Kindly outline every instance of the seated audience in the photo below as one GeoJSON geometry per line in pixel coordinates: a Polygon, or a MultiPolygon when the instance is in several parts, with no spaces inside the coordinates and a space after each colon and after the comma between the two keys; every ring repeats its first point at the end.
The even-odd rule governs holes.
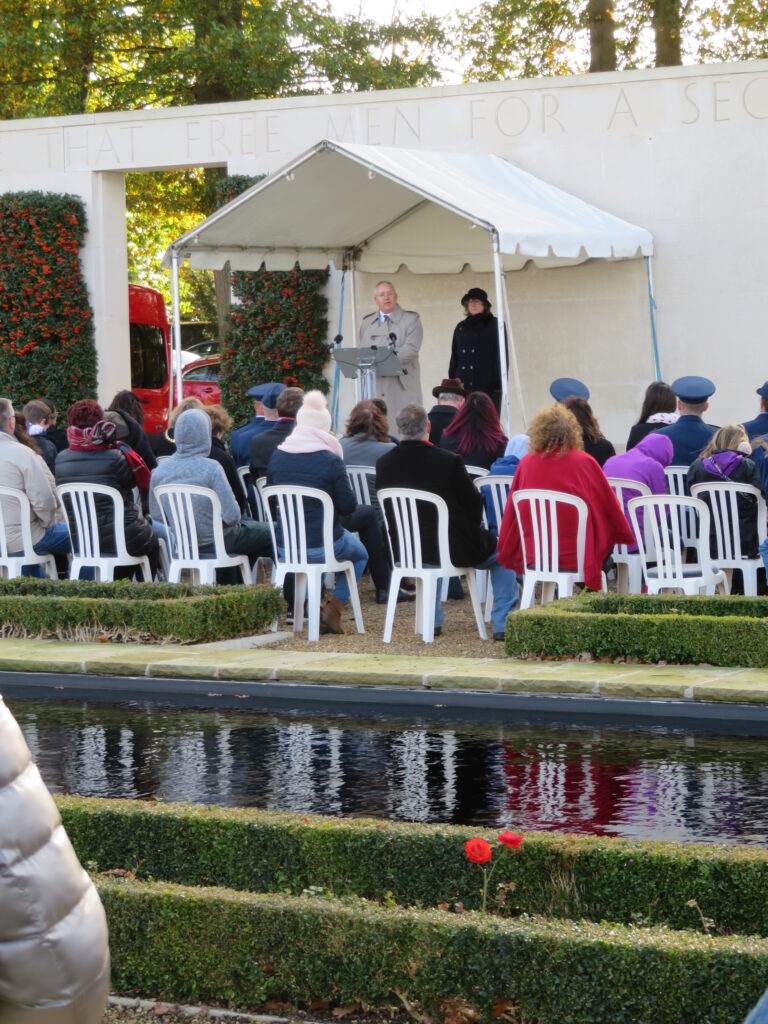
{"type": "Polygon", "coordinates": [[[494,475],[513,475],[522,458],[529,450],[530,441],[527,434],[514,435],[508,442],[503,455],[498,458],[491,464],[490,473],[494,475]]]}
{"type": "Polygon", "coordinates": [[[144,429],[144,411],[142,405],[131,390],[122,390],[116,393],[107,411],[120,413],[126,421],[128,428],[126,443],[141,456],[150,471],[157,465],[156,459],[144,429]]]}
{"type": "MultiPolygon", "coordinates": [[[[603,468],[606,477],[619,478],[639,482],[648,486],[652,494],[665,494],[667,490],[667,482],[664,470],[671,462],[673,454],[673,446],[671,440],[666,436],[651,432],[645,436],[630,450],[622,454],[613,456],[607,460],[603,468]]],[[[627,520],[631,523],[627,508],[629,502],[632,498],[637,497],[639,492],[623,491],[624,510],[627,520]]],[[[638,523],[642,530],[643,512],[638,510],[638,523]]],[[[629,546],[629,551],[637,551],[637,544],[629,546]]]]}
{"type": "Polygon", "coordinates": [[[677,406],[677,399],[669,385],[661,381],[655,381],[647,386],[639,419],[631,429],[628,438],[626,446],[627,451],[635,447],[643,437],[664,427],[675,423],[678,419],[677,406]]]}
{"type": "MultiPolygon", "coordinates": [[[[123,519],[126,545],[129,555],[148,557],[152,576],[156,574],[159,564],[158,538],[134,497],[134,488],[140,488],[141,484],[128,460],[118,448],[115,425],[107,420],[101,407],[97,402],[87,399],[74,403],[68,411],[68,449],[59,452],[56,461],[56,485],[72,483],[94,483],[118,489],[123,499],[123,519]]],[[[111,500],[97,496],[96,505],[100,541],[103,554],[114,554],[116,549],[113,521],[114,510],[111,500]]],[[[134,568],[116,569],[116,576],[134,575],[134,568]]]]}
{"type": "Polygon", "coordinates": [[[46,403],[41,400],[33,400],[26,403],[23,409],[23,415],[26,421],[28,435],[33,438],[39,452],[49,468],[53,473],[57,451],[56,445],[46,436],[49,424],[50,411],[46,403]]]}
{"type": "MultiPolygon", "coordinates": [[[[387,419],[371,400],[363,400],[353,407],[346,426],[345,436],[340,439],[345,463],[349,465],[374,467],[379,457],[396,446],[389,438],[387,419]]],[[[371,473],[367,477],[372,506],[378,507],[375,485],[375,474],[371,473]]]]}
{"type": "Polygon", "coordinates": [[[760,397],[759,412],[757,416],[751,420],[744,420],[743,425],[748,436],[751,441],[768,433],[768,379],[760,387],[756,389],[756,393],[760,397]]]}
{"type": "Polygon", "coordinates": [[[47,405],[49,410],[48,425],[46,432],[46,436],[53,442],[58,452],[67,447],[67,442],[66,429],[57,427],[58,412],[55,404],[52,399],[44,396],[39,399],[47,405]]]}
{"type": "MultiPolygon", "coordinates": [[[[762,479],[751,456],[751,447],[745,429],[740,425],[728,425],[717,430],[708,445],[690,467],[687,474],[686,487],[689,492],[693,484],[723,481],[751,485],[763,493],[762,479]]],[[[757,500],[755,496],[740,493],[737,497],[737,503],[742,554],[750,559],[758,556],[757,500]]],[[[710,548],[713,555],[717,552],[715,515],[710,522],[710,548]]]]}
{"type": "MultiPolygon", "coordinates": [[[[387,423],[387,430],[389,433],[388,412],[387,404],[384,399],[378,396],[371,399],[373,403],[380,411],[384,417],[387,423]]],[[[390,433],[388,435],[391,442],[396,445],[398,441],[397,437],[390,433]]]]}
{"type": "Polygon", "coordinates": [[[168,426],[163,436],[156,439],[155,444],[155,453],[158,460],[176,454],[176,446],[174,436],[174,429],[175,423],[181,413],[188,409],[204,409],[205,407],[201,400],[195,396],[188,396],[173,408],[170,415],[168,426]]]}
{"type": "MultiPolygon", "coordinates": [[[[156,491],[158,486],[166,484],[184,484],[201,486],[215,491],[220,500],[226,553],[248,555],[252,565],[259,556],[272,557],[271,536],[268,525],[247,519],[241,521],[240,508],[221,465],[210,457],[212,430],[211,419],[203,409],[189,408],[179,414],[174,426],[176,453],[168,459],[163,460],[153,472],[150,487],[150,509],[153,519],[160,521],[162,517],[156,491]]],[[[212,554],[214,549],[213,524],[210,501],[194,496],[193,505],[199,543],[205,554],[212,554]]],[[[217,575],[226,582],[238,578],[234,572],[220,571],[217,575]]]]}
{"type": "Polygon", "coordinates": [[[496,459],[504,455],[507,443],[507,438],[503,431],[493,401],[483,391],[476,391],[469,394],[451,422],[443,429],[439,444],[441,448],[459,455],[465,465],[482,467],[487,470],[496,459]]]}
{"type": "Polygon", "coordinates": [[[255,487],[258,479],[265,476],[270,458],[275,450],[292,432],[296,424],[296,416],[304,398],[304,391],[296,387],[284,388],[277,397],[275,409],[277,418],[269,423],[268,429],[260,432],[251,439],[249,463],[249,470],[252,483],[255,487]]]}
{"type": "Polygon", "coordinates": [[[212,426],[211,448],[209,457],[221,465],[231,489],[239,506],[241,516],[246,512],[246,495],[234,461],[227,449],[223,439],[225,433],[231,429],[233,421],[222,405],[205,405],[203,410],[210,417],[212,426]]]}
{"type": "MultiPolygon", "coordinates": [[[[71,551],[69,534],[58,499],[52,474],[39,454],[29,445],[15,436],[16,418],[13,406],[9,399],[0,398],[0,485],[23,492],[30,501],[31,535],[34,549],[37,554],[65,555],[71,551]]],[[[5,524],[8,546],[11,553],[21,552],[23,548],[19,503],[9,498],[0,498],[5,524]]]]}
{"type": "Polygon", "coordinates": [[[436,403],[430,410],[428,414],[430,425],[430,441],[435,445],[439,444],[444,429],[451,423],[464,402],[468,393],[465,389],[461,380],[457,378],[445,378],[440,384],[432,389],[432,395],[437,399],[436,403]]]}
{"type": "MultiPolygon", "coordinates": [[[[593,458],[584,453],[581,428],[573,413],[561,403],[540,411],[529,427],[530,451],[521,461],[516,472],[500,530],[498,551],[501,564],[522,574],[525,570],[522,544],[512,498],[515,492],[526,489],[542,489],[562,492],[580,497],[586,502],[588,510],[585,551],[584,578],[588,589],[600,590],[602,586],[602,565],[616,543],[634,544],[633,533],[604,474],[593,458]]],[[[566,571],[575,571],[577,567],[577,516],[575,510],[562,509],[558,516],[560,567],[566,571]]],[[[534,550],[532,523],[528,520],[524,525],[526,550],[530,558],[534,550]]]]}
{"type": "Polygon", "coordinates": [[[285,388],[285,384],[278,382],[269,382],[251,387],[246,394],[253,399],[254,416],[249,422],[233,431],[230,437],[230,448],[237,467],[248,464],[252,439],[263,431],[269,430],[277,419],[276,402],[278,397],[285,388]]]}
{"type": "MultiPolygon", "coordinates": [[[[514,574],[505,570],[496,558],[496,537],[481,525],[483,501],[467,472],[460,456],[429,443],[429,416],[422,406],[408,405],[402,409],[397,418],[401,444],[380,458],[376,465],[377,490],[387,487],[405,487],[425,491],[443,497],[448,507],[449,552],[453,564],[459,567],[473,567],[490,570],[494,598],[492,614],[494,640],[503,641],[507,616],[515,608],[518,597],[518,585],[514,574]]],[[[430,507],[422,506],[419,516],[424,562],[438,564],[438,555],[435,515],[430,507]]],[[[440,635],[444,616],[438,587],[435,612],[435,635],[440,635]]],[[[486,394],[476,393],[488,403],[495,413],[493,404],[486,394]]]]}
{"type": "MultiPolygon", "coordinates": [[[[333,537],[335,558],[353,561],[356,580],[360,579],[368,560],[368,554],[362,541],[342,525],[341,517],[351,515],[358,507],[344,466],[341,445],[331,432],[331,418],[324,395],[319,391],[310,391],[305,395],[296,417],[296,425],[290,435],[274,450],[267,468],[267,485],[294,485],[318,489],[330,494],[334,508],[333,537]]],[[[349,587],[345,573],[337,573],[334,593],[324,599],[320,615],[321,632],[340,634],[344,632],[342,619],[344,608],[349,598],[349,587]]],[[[310,559],[321,560],[323,556],[322,511],[317,502],[309,502],[306,512],[306,532],[310,559]]]]}
{"type": "Polygon", "coordinates": [[[583,443],[583,450],[590,455],[602,466],[609,457],[615,455],[615,449],[612,443],[604,437],[590,405],[586,399],[578,396],[572,396],[565,399],[562,404],[571,411],[577,420],[582,433],[583,443]]]}

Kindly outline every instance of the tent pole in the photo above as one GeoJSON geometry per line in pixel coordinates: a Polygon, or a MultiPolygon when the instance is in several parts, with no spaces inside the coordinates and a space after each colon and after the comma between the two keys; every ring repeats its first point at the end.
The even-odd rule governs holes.
{"type": "MultiPolygon", "coordinates": [[[[494,230],[490,231],[493,254],[495,287],[495,296],[497,307],[498,342],[502,389],[502,412],[506,435],[510,437],[510,418],[508,388],[508,370],[506,357],[504,304],[502,293],[502,274],[498,233],[494,230]]],[[[510,331],[511,350],[514,358],[514,345],[510,331]]]]}
{"type": "MultiPolygon", "coordinates": [[[[181,357],[181,336],[180,313],[179,282],[179,273],[180,255],[178,250],[174,247],[171,252],[171,279],[173,314],[173,339],[172,362],[172,382],[175,382],[175,404],[181,403],[182,398],[181,357]]],[[[171,402],[173,405],[173,385],[170,390],[171,394],[171,402]]]]}
{"type": "Polygon", "coordinates": [[[650,335],[653,342],[653,368],[655,372],[657,382],[662,378],[662,368],[658,359],[658,339],[656,335],[656,301],[653,296],[653,275],[650,268],[650,256],[645,256],[645,269],[648,276],[648,305],[650,309],[650,335]]]}
{"type": "MultiPolygon", "coordinates": [[[[525,411],[523,395],[519,370],[513,336],[510,329],[508,333],[511,342],[510,347],[512,368],[516,389],[522,423],[523,427],[527,429],[527,419],[525,411]]],[[[502,292],[504,302],[505,318],[507,325],[511,324],[511,314],[509,306],[506,284],[506,277],[503,273],[503,278],[504,286],[502,292]]]]}
{"type": "MultiPolygon", "coordinates": [[[[353,347],[358,347],[357,311],[356,294],[356,278],[355,251],[353,248],[351,252],[349,265],[350,273],[350,305],[352,320],[352,330],[351,334],[353,347]]],[[[362,397],[360,390],[359,374],[355,382],[355,399],[356,403],[360,401],[362,397]]]]}

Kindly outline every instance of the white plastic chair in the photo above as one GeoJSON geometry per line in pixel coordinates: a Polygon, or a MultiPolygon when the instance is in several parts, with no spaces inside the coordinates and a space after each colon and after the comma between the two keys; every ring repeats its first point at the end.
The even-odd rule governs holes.
{"type": "Polygon", "coordinates": [[[717,552],[712,558],[717,568],[726,571],[730,583],[733,570],[738,569],[743,573],[744,595],[757,596],[757,571],[764,566],[761,557],[748,558],[742,554],[739,520],[738,499],[739,495],[756,498],[755,509],[757,521],[758,544],[766,539],[766,503],[759,489],[751,485],[727,481],[715,481],[710,483],[699,483],[691,487],[692,496],[702,498],[708,505],[714,526],[717,552]]]}
{"type": "MultiPolygon", "coordinates": [[[[664,469],[667,482],[667,490],[669,494],[684,497],[688,496],[686,481],[689,467],[681,465],[670,465],[664,469]]],[[[681,517],[681,533],[684,547],[697,549],[697,525],[695,515],[691,508],[683,505],[679,508],[678,513],[681,517]]]]}
{"type": "Polygon", "coordinates": [[[393,567],[383,637],[385,644],[390,642],[400,583],[405,576],[416,579],[415,625],[414,632],[421,634],[425,644],[434,641],[434,620],[437,586],[442,577],[460,576],[466,579],[479,634],[483,640],[487,638],[479,596],[475,567],[459,567],[452,564],[449,551],[448,528],[448,507],[443,498],[432,493],[408,488],[386,488],[378,490],[378,496],[385,518],[393,567]],[[437,520],[438,564],[425,564],[423,560],[421,532],[418,516],[418,504],[433,506],[437,520]]]}
{"type": "Polygon", "coordinates": [[[160,507],[162,518],[171,540],[170,562],[168,572],[168,582],[179,583],[183,572],[189,572],[193,585],[216,584],[216,569],[233,567],[240,570],[244,583],[252,583],[252,574],[249,560],[246,555],[230,555],[226,552],[220,499],[214,490],[200,486],[184,484],[165,484],[156,487],[154,493],[160,507]],[[196,524],[195,503],[210,502],[213,528],[213,552],[201,552],[196,524]]]}
{"type": "MultiPolygon", "coordinates": [[[[514,475],[494,475],[490,473],[483,477],[477,477],[473,482],[483,498],[483,524],[485,528],[490,528],[487,513],[489,502],[493,511],[493,518],[495,522],[495,533],[497,537],[500,529],[510,490],[514,479],[514,475]]],[[[493,592],[489,570],[478,571],[481,595],[483,591],[480,573],[485,577],[485,621],[490,622],[493,602],[493,592]]]]}
{"type": "Polygon", "coordinates": [[[263,486],[262,494],[264,505],[271,531],[276,560],[275,585],[282,586],[287,573],[295,573],[294,610],[293,632],[299,632],[303,629],[305,596],[308,608],[307,620],[309,641],[317,641],[319,636],[321,596],[323,573],[346,573],[357,632],[365,633],[353,562],[349,560],[338,560],[334,553],[333,531],[334,509],[330,495],[319,489],[288,485],[263,486]],[[305,504],[319,502],[322,508],[323,561],[309,561],[306,528],[305,504]]]}
{"type": "MultiPolygon", "coordinates": [[[[630,552],[628,544],[616,544],[611,555],[617,567],[617,592],[624,593],[640,594],[642,590],[643,577],[642,570],[642,561],[639,551],[630,552]]],[[[647,496],[652,493],[649,486],[641,482],[623,478],[608,477],[608,482],[616,495],[617,499],[623,510],[627,509],[628,494],[634,497],[641,496],[647,496]]]]}
{"type": "MultiPolygon", "coordinates": [[[[514,493],[512,497],[520,535],[525,571],[520,609],[530,608],[534,602],[536,584],[541,583],[541,599],[543,605],[554,599],[556,589],[559,598],[572,597],[574,584],[584,582],[584,566],[588,509],[585,501],[579,497],[561,492],[539,489],[524,489],[514,493]],[[559,549],[558,508],[573,508],[578,515],[576,540],[577,556],[576,570],[562,570],[559,564],[559,549]],[[533,534],[533,552],[526,549],[524,526],[522,516],[522,510],[527,510],[533,534]]],[[[606,577],[602,573],[602,590],[607,591],[606,577]]]]}
{"type": "Polygon", "coordinates": [[[376,470],[374,466],[351,465],[346,465],[347,473],[358,504],[372,505],[373,503],[370,492],[369,478],[375,479],[376,470]]]}
{"type": "Polygon", "coordinates": [[[686,594],[713,593],[717,590],[727,594],[730,590],[727,575],[712,565],[709,552],[710,513],[706,503],[698,498],[673,495],[652,495],[630,499],[628,509],[642,560],[643,574],[649,594],[657,594],[664,590],[681,591],[686,594]],[[699,563],[684,562],[684,544],[681,523],[686,515],[696,524],[694,536],[698,543],[699,563]],[[638,513],[643,510],[643,530],[640,531],[638,513]],[[649,544],[653,545],[652,553],[649,544]]]}
{"type": "MultiPolygon", "coordinates": [[[[241,482],[251,513],[256,521],[266,523],[267,521],[262,499],[258,487],[252,480],[248,466],[242,466],[237,468],[237,472],[241,482]]],[[[267,478],[259,478],[264,480],[267,478]]]]}
{"type": "Polygon", "coordinates": [[[35,553],[31,533],[31,506],[27,495],[22,491],[10,487],[0,486],[0,499],[17,502],[19,506],[19,517],[22,540],[22,552],[10,552],[7,537],[3,500],[0,500],[0,578],[13,579],[22,575],[22,567],[33,565],[42,566],[44,573],[52,579],[58,578],[54,556],[50,553],[42,554],[35,553]]]}
{"type": "Polygon", "coordinates": [[[465,465],[466,471],[473,480],[477,478],[482,478],[489,475],[489,471],[487,468],[474,465],[465,465]]]}
{"type": "Polygon", "coordinates": [[[131,566],[140,569],[145,581],[150,582],[152,578],[149,560],[146,555],[132,557],[127,550],[124,527],[124,498],[118,490],[109,486],[80,482],[58,485],[57,490],[65,510],[72,548],[72,559],[68,578],[77,580],[82,568],[93,568],[96,580],[109,581],[114,580],[114,570],[118,567],[131,566]],[[111,502],[112,506],[110,518],[115,540],[115,552],[111,554],[102,553],[98,525],[97,504],[103,508],[105,502],[111,502]]]}

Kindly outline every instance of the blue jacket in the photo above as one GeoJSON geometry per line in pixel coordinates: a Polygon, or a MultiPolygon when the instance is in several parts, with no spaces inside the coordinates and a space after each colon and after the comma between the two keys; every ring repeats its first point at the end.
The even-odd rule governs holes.
{"type": "MultiPolygon", "coordinates": [[[[344,462],[330,451],[317,451],[309,453],[287,453],[277,448],[271,456],[267,468],[267,484],[294,485],[319,489],[329,494],[334,504],[333,540],[339,539],[344,531],[338,517],[348,515],[357,508],[357,502],[349,480],[344,462]]],[[[323,542],[321,509],[316,501],[304,506],[307,510],[306,518],[307,542],[309,547],[320,547],[323,542]]]]}
{"type": "Polygon", "coordinates": [[[275,421],[266,420],[263,416],[254,416],[250,422],[232,432],[230,438],[230,448],[237,467],[248,465],[250,456],[251,442],[256,435],[268,430],[274,425],[275,421]]]}
{"type": "Polygon", "coordinates": [[[719,428],[703,422],[699,416],[693,415],[681,415],[675,423],[661,429],[656,433],[670,437],[673,445],[672,465],[690,466],[699,456],[719,428]]]}
{"type": "Polygon", "coordinates": [[[750,440],[768,433],[768,412],[762,412],[755,418],[743,423],[744,428],[750,440]]]}

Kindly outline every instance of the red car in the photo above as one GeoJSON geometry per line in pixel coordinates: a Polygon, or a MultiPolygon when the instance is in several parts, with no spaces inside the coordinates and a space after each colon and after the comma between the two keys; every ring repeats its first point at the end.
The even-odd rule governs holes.
{"type": "Polygon", "coordinates": [[[182,392],[183,398],[194,396],[200,399],[203,404],[215,405],[220,403],[219,374],[219,356],[216,355],[194,361],[182,369],[182,392]]]}

